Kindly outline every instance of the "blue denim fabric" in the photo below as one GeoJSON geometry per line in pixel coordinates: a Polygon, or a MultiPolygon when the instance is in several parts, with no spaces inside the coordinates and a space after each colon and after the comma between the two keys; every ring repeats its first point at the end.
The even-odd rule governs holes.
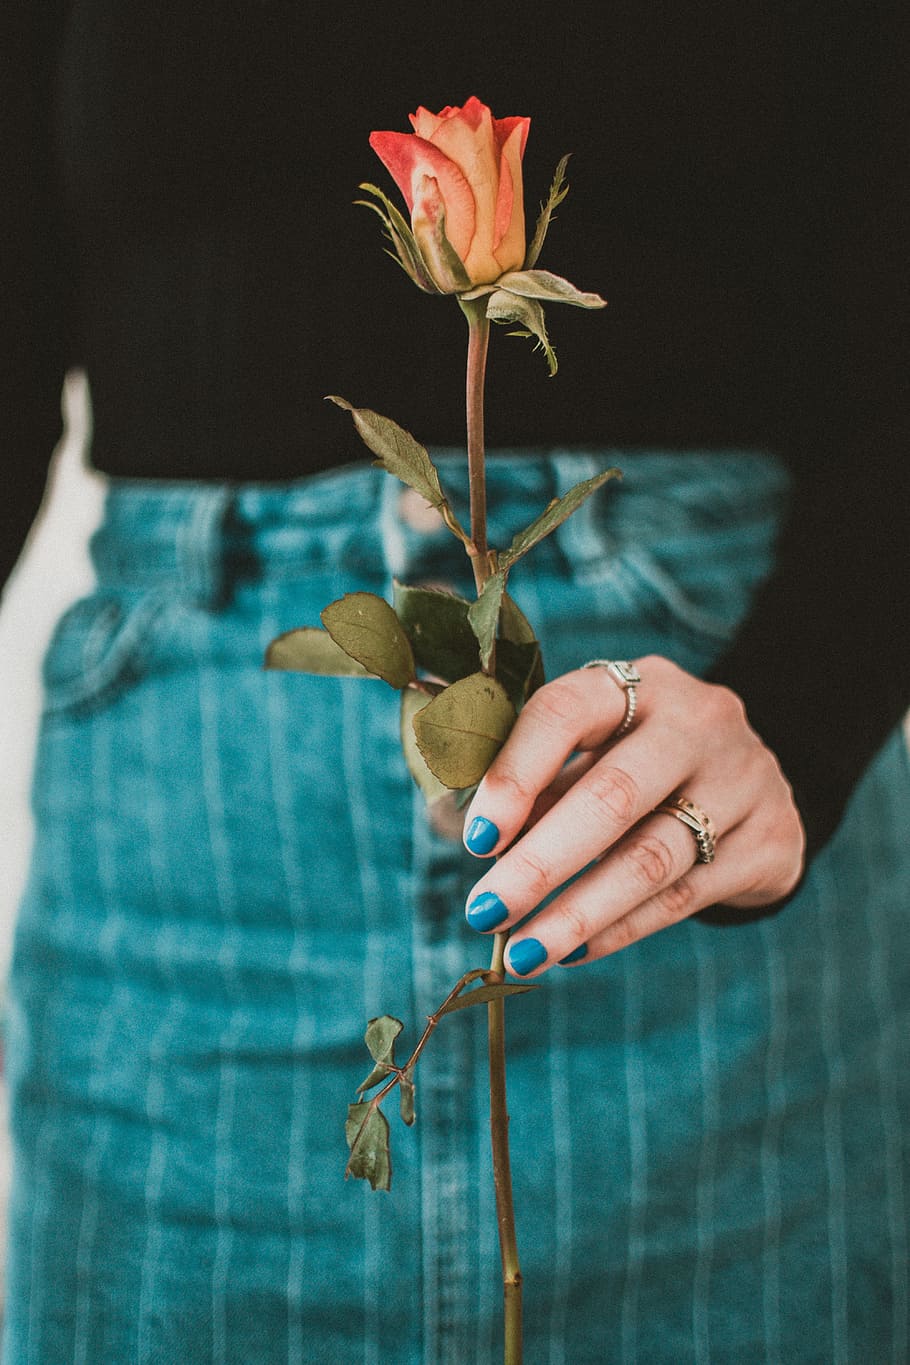
{"type": "MultiPolygon", "coordinates": [[[[282,488],[114,484],[93,549],[99,585],[61,620],[46,663],[47,696],[35,785],[37,844],[14,951],[9,1047],[16,1157],[4,1354],[5,1365],[274,1365],[278,1364],[461,1365],[500,1359],[500,1295],[487,1136],[483,1010],[464,1010],[441,1025],[419,1067],[416,1128],[393,1124],[394,1181],[389,1196],[344,1179],[344,1111],[368,1065],[362,1038],[367,1017],[391,1011],[414,1033],[460,973],[488,956],[462,911],[479,865],[431,824],[399,757],[397,698],[381,683],[264,673],[265,644],[349,589],[389,593],[392,577],[468,587],[460,548],[443,529],[418,531],[401,514],[401,486],[378,471],[357,466],[282,488]]],[[[529,1365],[907,1361],[907,1315],[908,940],[910,775],[903,743],[895,734],[857,789],[848,817],[791,905],[778,917],[727,930],[689,921],[603,961],[549,973],[540,991],[508,1005],[511,1124],[529,1365]]],[[[507,452],[490,464],[492,543],[502,544],[557,494],[612,461],[626,472],[514,570],[513,594],[539,628],[550,677],[589,658],[661,652],[703,671],[730,638],[769,567],[787,492],[780,468],[764,454],[507,452]]],[[[443,477],[464,501],[464,466],[452,453],[443,477]]]]}

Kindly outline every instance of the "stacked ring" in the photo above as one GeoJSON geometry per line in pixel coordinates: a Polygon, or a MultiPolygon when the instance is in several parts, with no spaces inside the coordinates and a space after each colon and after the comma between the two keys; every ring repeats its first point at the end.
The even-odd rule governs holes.
{"type": "Polygon", "coordinates": [[[715,860],[717,836],[713,822],[708,814],[686,798],[680,796],[655,808],[655,812],[672,815],[687,825],[694,833],[696,844],[696,862],[708,864],[715,860]]]}

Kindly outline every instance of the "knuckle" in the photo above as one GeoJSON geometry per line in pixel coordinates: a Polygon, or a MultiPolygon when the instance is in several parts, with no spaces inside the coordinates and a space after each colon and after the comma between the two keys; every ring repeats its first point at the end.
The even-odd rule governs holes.
{"type": "Polygon", "coordinates": [[[694,885],[689,877],[683,877],[663,889],[655,898],[668,923],[672,923],[687,917],[692,911],[694,907],[696,892],[694,885]]]}
{"type": "Polygon", "coordinates": [[[661,678],[672,679],[685,672],[674,661],[664,655],[649,654],[639,658],[638,663],[640,671],[647,671],[648,675],[661,678]]]}
{"type": "Polygon", "coordinates": [[[495,799],[501,799],[505,805],[524,808],[529,802],[529,786],[527,781],[516,768],[503,763],[494,770],[489,771],[484,779],[484,795],[489,798],[492,794],[495,799]]]}
{"type": "Polygon", "coordinates": [[[581,787],[581,793],[599,818],[606,815],[611,822],[625,827],[632,823],[637,816],[641,798],[639,786],[633,777],[622,768],[600,764],[593,768],[581,787]]]}
{"type": "Polygon", "coordinates": [[[564,902],[561,898],[558,906],[560,917],[569,933],[570,938],[576,943],[584,943],[592,936],[592,925],[588,915],[583,908],[577,901],[566,899],[564,902]]]}
{"type": "Polygon", "coordinates": [[[603,946],[607,952],[612,953],[630,946],[639,940],[639,933],[635,917],[629,914],[612,923],[603,940],[603,946]]]}
{"type": "Polygon", "coordinates": [[[739,695],[730,688],[719,684],[708,684],[705,696],[705,707],[708,717],[724,727],[735,725],[745,727],[747,722],[745,705],[739,695]]]}
{"type": "Polygon", "coordinates": [[[546,855],[535,849],[523,850],[517,855],[513,870],[533,904],[539,903],[556,885],[553,867],[546,855]]]}
{"type": "Polygon", "coordinates": [[[674,856],[669,846],[658,835],[648,835],[633,840],[626,853],[638,883],[650,892],[663,886],[671,877],[674,869],[674,856]]]}
{"type": "Polygon", "coordinates": [[[530,714],[536,722],[555,730],[562,731],[568,728],[576,718],[578,710],[578,698],[572,685],[562,679],[556,679],[551,683],[537,690],[530,699],[524,709],[524,714],[530,714]]]}

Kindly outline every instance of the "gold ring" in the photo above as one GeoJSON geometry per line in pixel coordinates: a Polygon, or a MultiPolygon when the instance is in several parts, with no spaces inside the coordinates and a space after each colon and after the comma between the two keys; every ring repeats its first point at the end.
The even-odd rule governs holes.
{"type": "Polygon", "coordinates": [[[715,860],[717,837],[713,822],[708,814],[688,799],[681,796],[655,807],[655,813],[663,813],[672,815],[687,825],[694,833],[696,844],[696,862],[708,864],[715,860]]]}

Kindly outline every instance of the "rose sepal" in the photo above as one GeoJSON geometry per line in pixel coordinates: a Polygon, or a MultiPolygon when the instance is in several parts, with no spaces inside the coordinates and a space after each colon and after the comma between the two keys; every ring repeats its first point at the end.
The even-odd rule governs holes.
{"type": "Polygon", "coordinates": [[[495,283],[496,290],[504,290],[522,297],[547,302],[561,303],[588,309],[597,309],[607,306],[607,302],[599,294],[580,290],[570,282],[562,277],[545,270],[527,269],[521,271],[505,272],[495,283]]]}
{"type": "Polygon", "coordinates": [[[522,269],[529,270],[536,264],[543,246],[555,210],[567,196],[570,187],[565,180],[565,173],[570,154],[566,154],[560,160],[556,168],[546,201],[542,204],[531,243],[528,247],[522,269]]]}
{"type": "Polygon", "coordinates": [[[550,378],[556,374],[558,367],[556,355],[547,335],[543,308],[537,299],[523,296],[504,289],[496,289],[489,297],[486,306],[486,317],[497,324],[519,323],[519,329],[508,334],[535,340],[535,348],[543,351],[547,362],[550,378]]]}
{"type": "Polygon", "coordinates": [[[382,190],[372,184],[364,182],[358,188],[379,200],[380,204],[364,199],[354,201],[357,205],[369,208],[380,217],[394,249],[386,253],[401,266],[416,285],[425,292],[437,295],[443,293],[433,278],[410,226],[400,211],[382,190]]]}

